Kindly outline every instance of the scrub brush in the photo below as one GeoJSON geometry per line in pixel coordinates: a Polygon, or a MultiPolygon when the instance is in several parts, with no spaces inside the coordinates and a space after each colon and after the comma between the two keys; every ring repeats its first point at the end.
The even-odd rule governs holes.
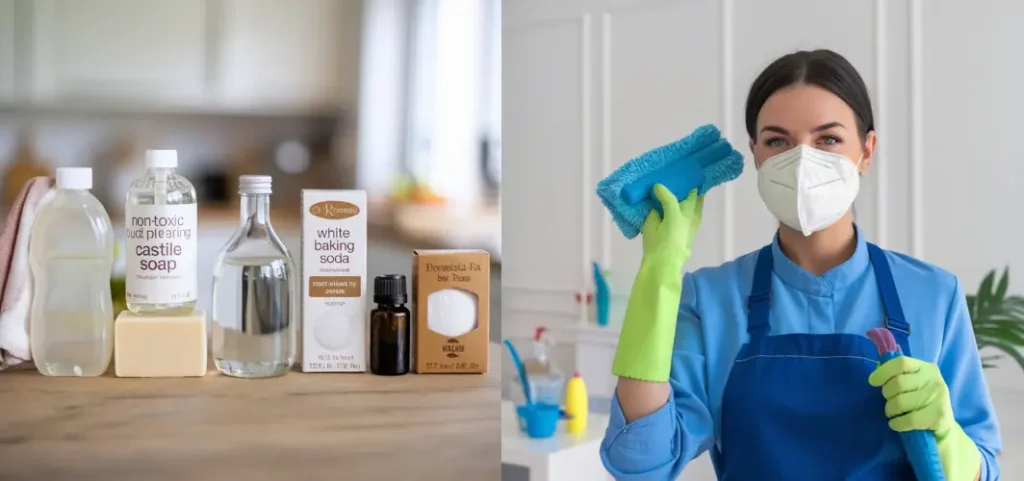
{"type": "MultiPolygon", "coordinates": [[[[945,481],[945,475],[942,467],[934,434],[930,431],[916,430],[916,431],[899,432],[903,445],[916,477],[920,481],[945,481]]],[[[867,331],[867,336],[875,343],[879,353],[879,363],[883,363],[903,355],[891,332],[885,328],[875,328],[867,331]]]]}
{"type": "Polygon", "coordinates": [[[621,232],[629,239],[636,237],[651,210],[656,208],[661,214],[661,206],[652,196],[653,186],[659,183],[665,185],[680,201],[696,188],[698,195],[704,195],[714,186],[736,179],[743,171],[743,158],[721,134],[718,128],[709,124],[700,127],[684,138],[649,151],[627,162],[607,177],[598,183],[597,193],[621,232]]]}

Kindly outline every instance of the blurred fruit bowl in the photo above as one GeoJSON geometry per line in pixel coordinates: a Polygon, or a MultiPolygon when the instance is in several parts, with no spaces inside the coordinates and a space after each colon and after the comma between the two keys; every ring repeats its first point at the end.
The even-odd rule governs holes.
{"type": "Polygon", "coordinates": [[[438,194],[429,186],[409,178],[401,178],[396,181],[391,193],[391,198],[393,202],[400,203],[410,203],[424,205],[440,205],[445,203],[446,199],[442,196],[438,194]]]}

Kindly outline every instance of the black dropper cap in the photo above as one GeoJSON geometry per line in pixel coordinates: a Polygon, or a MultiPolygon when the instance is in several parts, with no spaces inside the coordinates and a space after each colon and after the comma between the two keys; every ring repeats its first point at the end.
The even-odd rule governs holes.
{"type": "Polygon", "coordinates": [[[406,276],[399,274],[377,276],[374,280],[374,303],[384,305],[395,305],[407,303],[406,276]]]}

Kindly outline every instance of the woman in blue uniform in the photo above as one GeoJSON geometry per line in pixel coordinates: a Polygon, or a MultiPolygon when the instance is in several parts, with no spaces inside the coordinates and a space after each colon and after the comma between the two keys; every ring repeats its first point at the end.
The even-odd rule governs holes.
{"type": "Polygon", "coordinates": [[[799,51],[776,60],[752,83],[744,117],[758,176],[758,190],[768,210],[781,222],[769,245],[722,265],[679,275],[689,255],[689,247],[701,220],[702,199],[692,195],[680,202],[661,185],[654,192],[664,209],[664,217],[653,211],[643,228],[643,259],[634,284],[612,369],[619,380],[601,453],[606,468],[619,480],[674,481],[691,460],[708,450],[720,481],[914,480],[914,476],[899,439],[898,431],[929,430],[935,434],[947,481],[998,480],[1001,443],[961,284],[954,275],[913,258],[869,244],[855,225],[851,209],[862,175],[870,168],[877,141],[869,95],[862,79],[849,62],[833,51],[799,51]],[[891,331],[906,356],[878,365],[878,351],[864,333],[883,326],[891,331]]]}

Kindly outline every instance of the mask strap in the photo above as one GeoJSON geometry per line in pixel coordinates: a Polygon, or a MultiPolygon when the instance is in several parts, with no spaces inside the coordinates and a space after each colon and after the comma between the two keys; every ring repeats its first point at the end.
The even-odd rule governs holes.
{"type": "Polygon", "coordinates": [[[862,172],[860,170],[860,166],[864,158],[863,154],[862,153],[858,161],[854,162],[855,169],[856,169],[858,174],[862,176],[862,172]]]}

